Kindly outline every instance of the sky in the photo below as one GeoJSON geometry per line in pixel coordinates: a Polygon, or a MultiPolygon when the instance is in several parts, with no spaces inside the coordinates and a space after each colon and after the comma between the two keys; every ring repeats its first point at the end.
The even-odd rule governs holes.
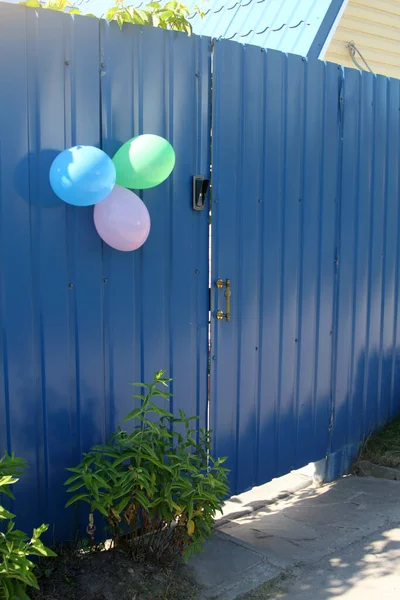
{"type": "MultiPolygon", "coordinates": [[[[90,13],[94,14],[99,17],[103,16],[107,11],[110,8],[114,5],[114,0],[71,0],[71,4],[72,3],[78,6],[83,13],[90,13]]],[[[128,0],[125,5],[129,5],[130,3],[128,0]]]]}

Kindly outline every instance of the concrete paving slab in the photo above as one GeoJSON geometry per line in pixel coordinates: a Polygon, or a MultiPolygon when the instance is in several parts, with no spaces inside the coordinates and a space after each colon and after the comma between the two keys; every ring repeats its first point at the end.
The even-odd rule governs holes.
{"type": "Polygon", "coordinates": [[[253,513],[263,507],[275,503],[277,500],[286,498],[292,495],[298,491],[312,486],[313,482],[313,471],[308,474],[298,471],[294,471],[284,476],[274,479],[266,484],[254,488],[239,495],[233,497],[226,501],[223,508],[222,516],[217,518],[217,524],[221,525],[231,520],[247,514],[253,513]]]}
{"type": "MultiPolygon", "coordinates": [[[[225,523],[218,528],[216,537],[206,545],[204,553],[194,558],[191,564],[199,582],[203,587],[203,599],[232,600],[240,597],[250,600],[261,600],[273,597],[268,582],[279,580],[282,575],[296,568],[300,569],[299,581],[303,588],[287,587],[288,599],[315,600],[325,600],[329,598],[345,598],[354,578],[361,577],[373,577],[375,565],[382,577],[387,577],[382,595],[375,588],[373,598],[392,599],[390,588],[397,589],[398,581],[391,576],[393,569],[400,568],[400,482],[365,478],[348,477],[318,488],[307,488],[254,512],[225,523]],[[318,573],[319,595],[314,593],[313,576],[318,573]],[[247,596],[248,591],[258,587],[267,581],[266,593],[263,587],[247,596]]],[[[358,597],[352,595],[350,600],[357,600],[365,595],[367,600],[368,596],[362,591],[358,597]]]]}
{"type": "Polygon", "coordinates": [[[320,561],[311,567],[301,570],[296,577],[277,586],[272,594],[266,589],[255,592],[247,597],[248,600],[278,599],[287,600],[329,600],[336,598],[343,600],[397,600],[400,596],[400,528],[396,527],[390,528],[386,527],[353,544],[344,550],[320,561]]]}
{"type": "Polygon", "coordinates": [[[215,536],[206,544],[202,553],[197,555],[190,561],[190,565],[194,572],[196,579],[202,587],[203,598],[221,598],[221,600],[232,600],[271,579],[279,575],[281,570],[270,564],[266,557],[255,549],[218,531],[215,536]]]}
{"type": "Polygon", "coordinates": [[[357,475],[378,478],[383,479],[396,480],[400,481],[400,468],[392,468],[380,465],[376,465],[371,462],[366,460],[363,460],[356,463],[354,471],[357,475]]]}
{"type": "Polygon", "coordinates": [[[341,548],[345,547],[383,527],[392,519],[400,521],[400,487],[398,482],[361,478],[347,477],[337,482],[314,489],[307,489],[252,514],[223,525],[220,530],[251,545],[266,556],[271,564],[284,568],[299,562],[313,563],[341,548]]]}

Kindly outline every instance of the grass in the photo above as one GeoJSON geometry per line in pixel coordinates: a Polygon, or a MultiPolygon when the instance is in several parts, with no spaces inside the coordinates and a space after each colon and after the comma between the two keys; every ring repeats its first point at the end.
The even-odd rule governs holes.
{"type": "Polygon", "coordinates": [[[358,460],[367,460],[375,464],[393,468],[400,468],[400,416],[388,425],[384,427],[376,433],[369,437],[362,446],[358,460]]]}

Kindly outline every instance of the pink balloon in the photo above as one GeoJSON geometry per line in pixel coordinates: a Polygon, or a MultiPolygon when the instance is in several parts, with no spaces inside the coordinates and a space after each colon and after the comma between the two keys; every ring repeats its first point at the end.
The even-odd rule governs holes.
{"type": "Polygon", "coordinates": [[[145,243],[150,231],[150,215],[143,201],[135,194],[131,191],[123,187],[116,184],[110,194],[102,201],[94,206],[94,220],[95,226],[99,235],[109,246],[121,251],[132,251],[137,249],[145,243]]]}

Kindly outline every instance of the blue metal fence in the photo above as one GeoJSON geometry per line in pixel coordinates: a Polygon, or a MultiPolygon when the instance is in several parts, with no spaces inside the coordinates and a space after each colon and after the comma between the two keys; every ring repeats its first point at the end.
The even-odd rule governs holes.
{"type": "Polygon", "coordinates": [[[333,431],[329,453],[333,455],[329,469],[331,477],[346,471],[361,439],[400,412],[400,347],[398,311],[399,301],[399,253],[400,249],[399,178],[400,152],[399,137],[400,81],[345,69],[342,97],[341,166],[338,193],[340,200],[337,216],[337,248],[336,261],[337,281],[336,304],[333,323],[334,337],[333,431]]]}
{"type": "Polygon", "coordinates": [[[31,469],[18,485],[14,509],[23,528],[45,521],[56,525],[56,538],[67,538],[78,525],[79,513],[63,511],[65,468],[78,462],[83,451],[106,438],[132,406],[130,380],[147,380],[162,367],[174,378],[172,408],[200,415],[200,424],[207,423],[207,384],[209,296],[208,213],[191,210],[191,176],[209,173],[212,142],[212,278],[232,279],[232,321],[216,321],[215,310],[224,308],[224,293],[214,287],[212,297],[210,418],[215,440],[214,454],[228,455],[233,493],[327,456],[327,476],[344,473],[363,436],[400,411],[399,235],[400,83],[321,62],[223,41],[211,46],[211,40],[151,28],[123,27],[101,21],[0,3],[0,39],[2,91],[0,101],[0,445],[27,459],[31,469]],[[77,143],[99,145],[111,156],[125,140],[141,132],[165,135],[174,145],[178,160],[172,177],[160,187],[143,193],[153,221],[150,237],[143,249],[134,253],[117,252],[102,244],[92,224],[92,209],[69,207],[56,201],[47,181],[50,164],[59,151],[77,143]]]}
{"type": "Polygon", "coordinates": [[[73,510],[64,512],[66,468],[78,462],[83,451],[106,438],[132,406],[130,382],[150,379],[162,367],[174,378],[172,406],[200,416],[205,425],[207,396],[208,299],[208,214],[191,210],[191,185],[193,173],[209,174],[209,115],[210,41],[148,28],[120,28],[89,18],[71,18],[59,13],[0,4],[0,50],[7,60],[0,60],[1,99],[0,104],[0,265],[1,287],[0,307],[2,340],[0,346],[0,448],[12,450],[29,461],[29,471],[16,488],[15,510],[21,526],[28,527],[41,522],[56,523],[56,536],[66,539],[78,525],[73,510]],[[48,184],[48,170],[57,152],[74,144],[100,145],[111,155],[123,141],[141,132],[166,135],[174,145],[178,160],[171,180],[144,195],[152,220],[151,234],[143,249],[134,253],[115,252],[102,243],[95,230],[91,208],[75,208],[57,202],[48,184]]]}

